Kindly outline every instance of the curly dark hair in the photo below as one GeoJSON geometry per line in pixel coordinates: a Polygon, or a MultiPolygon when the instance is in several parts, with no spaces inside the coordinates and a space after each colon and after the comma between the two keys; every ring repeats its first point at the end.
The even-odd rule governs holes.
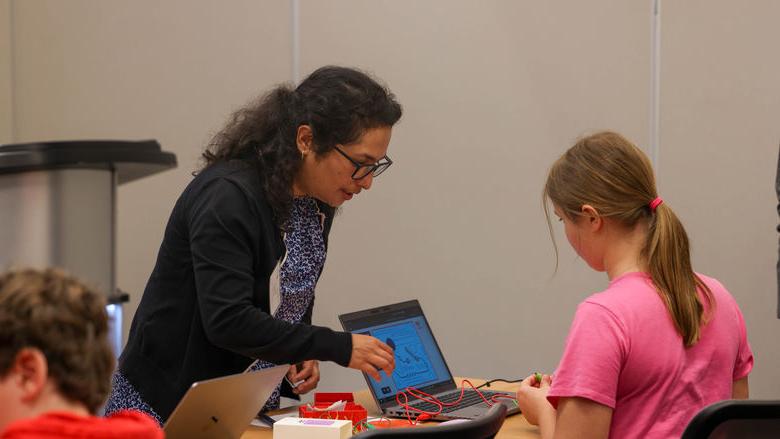
{"type": "Polygon", "coordinates": [[[57,269],[36,270],[25,269],[12,271],[0,275],[0,377],[6,376],[19,351],[25,348],[35,348],[40,350],[46,358],[49,376],[54,382],[60,394],[71,401],[82,403],[93,413],[102,405],[110,389],[110,379],[114,366],[114,355],[107,339],[108,319],[105,307],[106,303],[103,295],[57,269]]]}
{"type": "Polygon", "coordinates": [[[367,129],[392,126],[401,118],[402,108],[390,91],[366,74],[353,68],[326,66],[314,71],[294,89],[288,85],[281,85],[234,113],[220,132],[214,136],[202,157],[205,168],[216,162],[238,159],[253,162],[259,169],[266,195],[278,223],[283,227],[288,219],[293,197],[292,190],[293,180],[303,161],[296,145],[297,129],[303,124],[311,127],[313,139],[312,149],[318,156],[327,153],[338,144],[347,145],[358,141],[367,129]]]}

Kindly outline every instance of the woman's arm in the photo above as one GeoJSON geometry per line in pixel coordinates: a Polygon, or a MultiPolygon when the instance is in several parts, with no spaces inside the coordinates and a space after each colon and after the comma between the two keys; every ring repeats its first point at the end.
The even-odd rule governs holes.
{"type": "Polygon", "coordinates": [[[747,376],[741,379],[740,379],[733,382],[732,393],[732,399],[748,399],[749,395],[748,377],[747,376]]]}
{"type": "Polygon", "coordinates": [[[275,363],[295,363],[309,359],[333,361],[345,367],[351,360],[352,338],[350,333],[336,332],[328,328],[288,322],[274,318],[254,304],[255,286],[257,282],[267,284],[269,278],[258,278],[254,270],[256,257],[267,257],[271,261],[273,255],[266,255],[260,245],[275,234],[265,226],[270,220],[261,216],[253,206],[252,194],[247,192],[235,181],[223,178],[214,181],[194,198],[189,206],[189,244],[196,287],[196,298],[204,335],[214,345],[251,358],[258,358],[275,363]]]}

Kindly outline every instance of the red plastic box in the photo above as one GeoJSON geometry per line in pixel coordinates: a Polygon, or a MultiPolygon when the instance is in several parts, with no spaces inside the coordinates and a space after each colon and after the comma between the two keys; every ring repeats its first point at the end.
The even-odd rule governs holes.
{"type": "Polygon", "coordinates": [[[367,420],[367,410],[359,404],[354,403],[354,398],[352,393],[334,393],[322,392],[314,394],[314,408],[325,408],[338,401],[347,401],[344,410],[334,410],[324,411],[312,410],[307,404],[299,406],[299,417],[304,418],[338,419],[351,420],[353,427],[359,426],[367,420]]]}

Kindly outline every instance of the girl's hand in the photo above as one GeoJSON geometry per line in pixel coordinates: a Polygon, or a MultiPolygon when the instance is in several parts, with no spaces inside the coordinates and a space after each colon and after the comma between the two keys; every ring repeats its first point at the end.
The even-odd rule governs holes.
{"type": "Polygon", "coordinates": [[[555,422],[556,411],[547,400],[547,394],[548,394],[552,379],[550,375],[541,375],[541,382],[538,383],[536,374],[529,376],[520,383],[520,387],[517,393],[517,401],[522,413],[531,425],[539,425],[540,423],[555,422]]]}

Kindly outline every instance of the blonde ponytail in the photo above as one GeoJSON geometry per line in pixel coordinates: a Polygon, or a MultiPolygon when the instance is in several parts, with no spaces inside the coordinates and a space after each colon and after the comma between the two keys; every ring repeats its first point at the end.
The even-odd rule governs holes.
{"type": "Polygon", "coordinates": [[[690,262],[689,241],[683,226],[670,207],[662,204],[656,208],[651,221],[643,254],[648,266],[648,270],[654,284],[671,315],[674,324],[686,347],[694,345],[700,338],[700,328],[705,320],[704,308],[697,293],[700,288],[708,305],[712,305],[714,301],[711,291],[694,273],[690,262]]]}

